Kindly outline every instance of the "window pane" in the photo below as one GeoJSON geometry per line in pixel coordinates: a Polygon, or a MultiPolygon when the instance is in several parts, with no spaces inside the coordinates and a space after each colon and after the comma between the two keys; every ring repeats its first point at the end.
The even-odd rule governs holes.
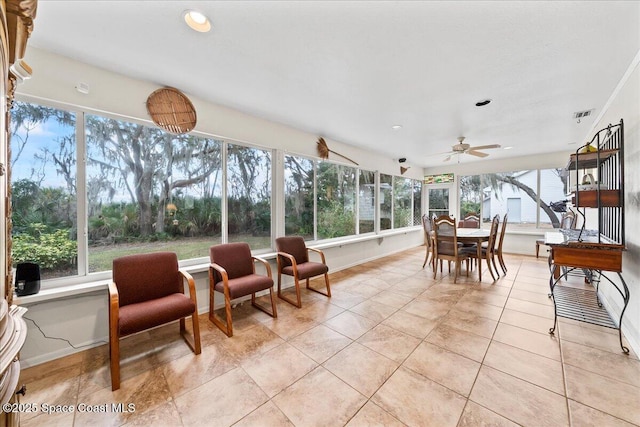
{"type": "Polygon", "coordinates": [[[318,168],[317,187],[318,239],[355,235],[355,214],[356,192],[355,184],[356,172],[355,168],[324,162],[318,162],[318,168]]]}
{"type": "Polygon", "coordinates": [[[394,185],[394,203],[393,207],[394,211],[394,228],[400,228],[413,225],[411,204],[412,200],[412,185],[411,180],[406,178],[394,177],[393,181],[394,185]]]}
{"type": "Polygon", "coordinates": [[[413,215],[413,226],[421,226],[422,224],[421,220],[422,212],[422,203],[421,199],[422,193],[422,182],[418,180],[413,180],[413,195],[414,203],[413,210],[414,208],[413,215]]]}
{"type": "Polygon", "coordinates": [[[314,174],[313,161],[308,159],[293,156],[285,155],[285,168],[284,173],[285,187],[284,191],[285,195],[285,235],[297,235],[302,236],[307,240],[314,240],[314,174]]]}
{"type": "Polygon", "coordinates": [[[484,175],[485,183],[485,197],[483,203],[483,222],[489,222],[493,216],[498,215],[502,218],[504,214],[508,212],[508,222],[516,227],[527,228],[535,227],[537,212],[537,170],[528,170],[515,172],[491,174],[484,175]]]}
{"type": "Polygon", "coordinates": [[[380,202],[379,200],[380,208],[380,230],[384,230],[391,229],[392,223],[391,225],[392,212],[391,214],[393,192],[392,181],[392,175],[380,174],[380,202]]]}
{"type": "Polygon", "coordinates": [[[481,216],[482,193],[481,179],[481,175],[475,175],[471,176],[460,176],[459,182],[460,192],[460,220],[469,214],[476,214],[481,216]]]}
{"type": "Polygon", "coordinates": [[[430,217],[444,215],[449,215],[449,189],[428,188],[428,212],[430,217]]]}
{"type": "Polygon", "coordinates": [[[559,202],[567,199],[566,195],[567,181],[567,175],[564,174],[562,169],[545,169],[540,171],[540,197],[539,220],[539,227],[544,228],[559,228],[562,214],[553,211],[550,206],[551,202],[559,202]]]}
{"type": "Polygon", "coordinates": [[[375,228],[375,173],[371,171],[360,170],[359,175],[359,234],[374,232],[375,228]]]}
{"type": "Polygon", "coordinates": [[[42,279],[78,275],[77,254],[77,215],[75,114],[65,111],[33,104],[15,102],[11,112],[11,176],[13,237],[12,254],[14,264],[32,261],[40,266],[42,279]]]}
{"type": "Polygon", "coordinates": [[[168,250],[177,252],[179,259],[207,257],[209,245],[221,242],[221,186],[221,142],[189,135],[174,136],[152,127],[86,114],[87,164],[87,200],[89,259],[89,272],[110,270],[114,258],[129,254],[152,251],[168,250]]]}
{"type": "Polygon", "coordinates": [[[228,144],[227,180],[228,226],[229,242],[247,242],[253,250],[271,248],[271,153],[265,150],[237,145],[228,144]]]}

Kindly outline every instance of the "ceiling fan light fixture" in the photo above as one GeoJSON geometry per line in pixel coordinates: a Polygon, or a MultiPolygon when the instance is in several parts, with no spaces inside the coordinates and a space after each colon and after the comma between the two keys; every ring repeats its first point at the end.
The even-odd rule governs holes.
{"type": "Polygon", "coordinates": [[[485,99],[480,101],[479,101],[475,103],[475,106],[480,107],[488,105],[490,102],[491,104],[491,99],[485,99]]]}
{"type": "Polygon", "coordinates": [[[186,10],[183,15],[186,24],[192,29],[198,32],[207,32],[211,30],[211,24],[208,18],[202,13],[198,11],[194,10],[186,10]]]}

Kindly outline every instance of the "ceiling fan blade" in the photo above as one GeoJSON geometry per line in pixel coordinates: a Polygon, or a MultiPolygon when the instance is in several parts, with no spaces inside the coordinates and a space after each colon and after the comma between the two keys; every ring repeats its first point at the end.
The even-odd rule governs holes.
{"type": "Polygon", "coordinates": [[[502,146],[498,144],[491,144],[493,145],[476,146],[470,147],[469,150],[473,150],[490,149],[499,148],[502,146]]]}
{"type": "Polygon", "coordinates": [[[450,160],[452,156],[453,155],[450,155],[446,157],[443,161],[444,162],[446,162],[450,160]]]}
{"type": "Polygon", "coordinates": [[[490,154],[481,152],[474,150],[470,150],[466,152],[468,154],[479,157],[483,158],[488,156],[490,154]]]}

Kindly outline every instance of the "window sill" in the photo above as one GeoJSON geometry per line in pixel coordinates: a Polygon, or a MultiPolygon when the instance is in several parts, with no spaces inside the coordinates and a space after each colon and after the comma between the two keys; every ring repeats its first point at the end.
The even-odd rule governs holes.
{"type": "MultiPolygon", "coordinates": [[[[38,294],[23,296],[14,296],[14,304],[25,306],[92,293],[106,292],[111,278],[70,285],[53,287],[48,289],[43,289],[38,294]]],[[[352,238],[338,239],[333,239],[322,243],[316,244],[312,243],[308,246],[322,250],[349,245],[374,240],[381,242],[387,237],[413,233],[422,231],[421,227],[418,226],[414,227],[409,227],[397,230],[390,230],[384,231],[378,234],[373,233],[352,238]]],[[[181,268],[191,274],[207,272],[209,267],[209,263],[200,263],[186,266],[181,266],[181,268]]],[[[275,252],[256,254],[256,256],[267,260],[275,260],[277,253],[275,252]]]]}

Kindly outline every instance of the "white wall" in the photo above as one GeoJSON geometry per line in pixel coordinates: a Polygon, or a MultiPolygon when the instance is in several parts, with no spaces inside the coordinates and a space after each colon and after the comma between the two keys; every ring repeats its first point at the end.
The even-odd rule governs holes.
{"type": "MultiPolygon", "coordinates": [[[[114,113],[134,119],[148,121],[145,102],[149,94],[162,85],[135,80],[30,47],[25,59],[34,69],[33,77],[20,87],[19,95],[48,100],[97,112],[114,113]],[[84,95],[74,89],[79,82],[90,85],[90,94],[84,95]]],[[[96,345],[107,341],[107,289],[101,292],[32,304],[24,304],[29,310],[25,317],[34,321],[41,327],[40,331],[31,320],[27,320],[29,329],[26,343],[21,352],[21,361],[25,367],[37,364],[78,351],[62,340],[48,338],[44,336],[66,339],[75,347],[96,345]]],[[[197,94],[188,94],[197,111],[198,120],[196,131],[307,156],[316,157],[316,135],[271,122],[228,108],[208,103],[198,99],[197,94]]],[[[369,241],[327,248],[324,252],[331,272],[423,244],[421,229],[414,229],[406,233],[383,236],[369,241]]],[[[333,149],[358,162],[361,168],[399,176],[400,169],[397,160],[388,158],[335,141],[327,140],[328,145],[333,149]]],[[[196,280],[199,312],[208,311],[208,280],[206,272],[193,275],[196,280]]],[[[403,176],[416,179],[423,178],[421,167],[413,167],[403,176]]]]}

